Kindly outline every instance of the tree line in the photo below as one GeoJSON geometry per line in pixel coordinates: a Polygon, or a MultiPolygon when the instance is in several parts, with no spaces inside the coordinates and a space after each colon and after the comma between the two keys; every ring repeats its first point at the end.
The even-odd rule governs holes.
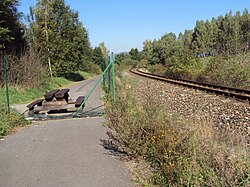
{"type": "Polygon", "coordinates": [[[240,54],[249,51],[250,47],[250,15],[247,9],[245,9],[242,14],[238,11],[234,16],[232,12],[228,13],[224,16],[220,16],[217,18],[212,18],[211,21],[197,21],[195,26],[193,30],[185,30],[184,33],[180,33],[178,37],[173,33],[168,33],[164,35],[158,40],[152,40],[154,41],[147,40],[144,42],[143,47],[142,56],[147,60],[149,64],[164,64],[168,63],[170,57],[180,57],[185,60],[188,60],[187,54],[192,58],[193,56],[200,57],[222,55],[231,55],[240,54]]]}
{"type": "Polygon", "coordinates": [[[171,61],[177,61],[177,59],[169,59],[173,57],[187,61],[191,58],[196,57],[201,57],[221,55],[227,56],[232,55],[240,54],[249,51],[250,47],[250,15],[247,9],[245,9],[242,14],[238,11],[234,16],[232,10],[224,16],[220,16],[217,18],[212,18],[209,22],[209,20],[204,21],[202,20],[197,21],[195,26],[193,30],[186,30],[182,32],[177,36],[172,32],[164,34],[160,39],[149,40],[145,40],[143,44],[143,50],[139,53],[137,48],[132,48],[129,53],[120,53],[117,57],[120,61],[126,58],[130,58],[134,60],[147,60],[148,64],[152,65],[157,64],[161,64],[165,65],[171,61]]]}
{"type": "Polygon", "coordinates": [[[9,55],[12,59],[14,55],[16,60],[24,55],[34,55],[39,58],[40,64],[43,64],[48,73],[51,69],[53,76],[59,76],[67,72],[81,71],[93,71],[98,72],[100,63],[107,59],[108,50],[106,48],[104,43],[102,43],[97,47],[93,48],[91,47],[87,30],[79,19],[78,13],[72,9],[66,4],[64,0],[38,0],[35,6],[30,8],[30,12],[28,15],[18,12],[17,8],[19,4],[19,0],[0,0],[0,56],[9,55]],[[24,24],[22,20],[25,20],[26,24],[24,24]]]}

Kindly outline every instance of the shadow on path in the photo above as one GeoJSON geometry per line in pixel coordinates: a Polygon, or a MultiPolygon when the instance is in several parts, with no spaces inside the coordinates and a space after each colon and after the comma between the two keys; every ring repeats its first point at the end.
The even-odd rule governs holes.
{"type": "Polygon", "coordinates": [[[111,155],[118,157],[121,160],[127,160],[128,158],[128,156],[126,152],[122,151],[120,151],[117,145],[113,144],[112,140],[110,140],[100,139],[101,143],[101,144],[105,149],[109,151],[109,153],[105,153],[111,155]]]}

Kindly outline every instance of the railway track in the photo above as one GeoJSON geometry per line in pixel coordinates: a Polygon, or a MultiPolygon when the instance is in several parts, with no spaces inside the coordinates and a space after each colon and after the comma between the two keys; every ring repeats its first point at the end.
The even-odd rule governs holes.
{"type": "Polygon", "coordinates": [[[166,82],[174,84],[191,88],[204,91],[210,93],[216,94],[217,95],[221,95],[225,97],[233,98],[247,103],[250,104],[250,90],[245,90],[236,88],[221,86],[212,84],[208,84],[199,82],[186,80],[178,79],[173,79],[167,78],[163,76],[150,73],[144,71],[140,69],[131,69],[130,72],[141,76],[149,78],[166,82]]]}

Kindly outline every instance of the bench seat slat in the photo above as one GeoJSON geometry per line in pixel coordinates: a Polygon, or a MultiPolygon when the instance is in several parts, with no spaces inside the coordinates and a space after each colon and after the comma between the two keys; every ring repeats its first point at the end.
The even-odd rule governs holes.
{"type": "MultiPolygon", "coordinates": [[[[83,102],[85,98],[85,96],[79,96],[75,102],[75,107],[80,107],[80,106],[83,102]]],[[[83,105],[83,107],[84,107],[84,106],[83,105]]]]}
{"type": "Polygon", "coordinates": [[[28,105],[27,104],[27,108],[29,108],[29,110],[33,110],[36,105],[41,106],[42,106],[42,101],[43,103],[44,99],[39,99],[33,102],[28,105]]]}

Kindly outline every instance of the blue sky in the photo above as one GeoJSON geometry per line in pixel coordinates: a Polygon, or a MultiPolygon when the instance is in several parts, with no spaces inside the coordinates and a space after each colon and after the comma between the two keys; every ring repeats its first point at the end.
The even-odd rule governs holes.
{"type": "MultiPolygon", "coordinates": [[[[79,12],[79,17],[88,31],[91,44],[93,47],[98,46],[99,43],[104,41],[108,49],[116,53],[131,50],[129,49],[137,47],[140,51],[143,46],[143,42],[147,39],[151,40],[160,38],[164,33],[173,32],[177,35],[186,29],[193,29],[197,20],[204,20],[223,15],[231,10],[235,13],[237,11],[243,11],[246,7],[250,12],[250,0],[65,0],[68,5],[74,10],[79,12]]],[[[33,6],[36,4],[36,0],[20,0],[21,5],[18,10],[28,14],[29,6],[33,6]]]]}

